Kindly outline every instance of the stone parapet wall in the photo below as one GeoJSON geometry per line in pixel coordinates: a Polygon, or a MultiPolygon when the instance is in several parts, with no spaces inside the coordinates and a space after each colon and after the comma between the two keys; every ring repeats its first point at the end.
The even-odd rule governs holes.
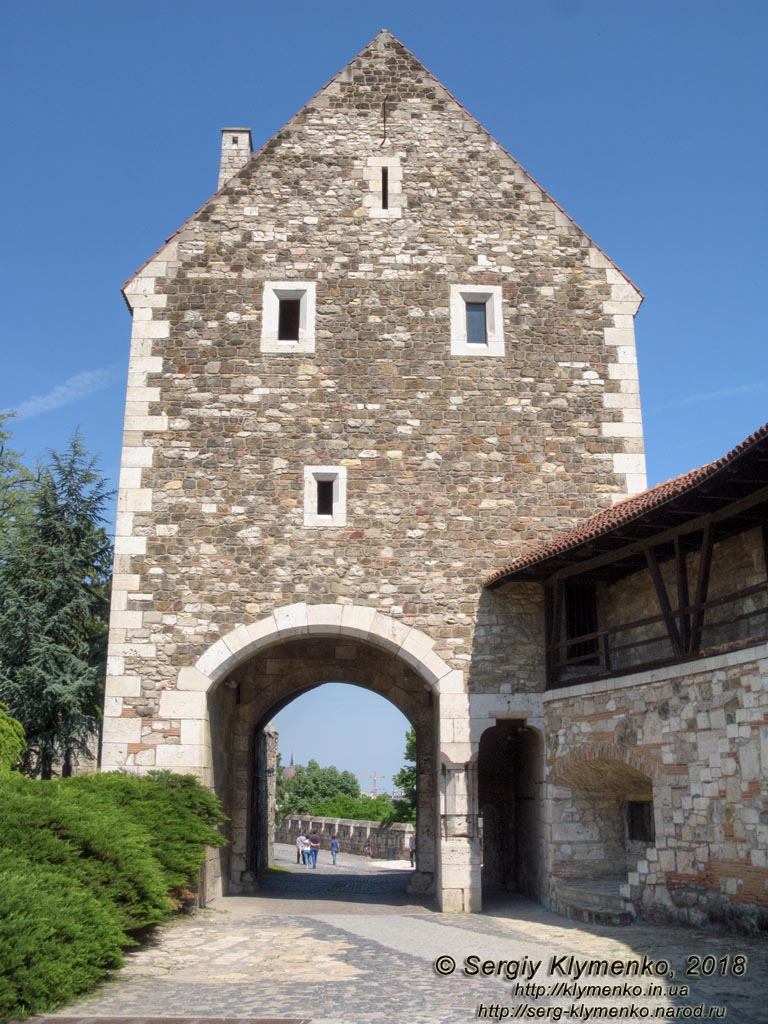
{"type": "Polygon", "coordinates": [[[697,924],[714,919],[745,929],[768,926],[768,646],[762,646],[612,680],[574,686],[545,696],[549,790],[552,803],[552,874],[557,877],[624,877],[623,894],[641,914],[697,924]],[[656,840],[638,845],[627,838],[626,801],[646,800],[652,794],[656,840]]]}
{"type": "Polygon", "coordinates": [[[339,836],[341,852],[363,855],[366,846],[369,842],[374,858],[396,860],[409,859],[409,838],[415,831],[411,825],[403,823],[382,825],[378,822],[294,815],[284,818],[275,832],[275,842],[295,844],[296,839],[302,832],[307,835],[316,830],[323,840],[321,849],[328,851],[330,839],[334,834],[339,836]]]}

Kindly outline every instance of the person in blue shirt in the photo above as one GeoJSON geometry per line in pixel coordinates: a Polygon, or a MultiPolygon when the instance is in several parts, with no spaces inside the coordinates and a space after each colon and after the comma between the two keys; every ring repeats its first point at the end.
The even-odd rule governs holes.
{"type": "Polygon", "coordinates": [[[330,842],[330,848],[332,856],[333,865],[336,866],[337,860],[337,855],[339,851],[340,845],[339,840],[337,835],[333,835],[330,842]]]}

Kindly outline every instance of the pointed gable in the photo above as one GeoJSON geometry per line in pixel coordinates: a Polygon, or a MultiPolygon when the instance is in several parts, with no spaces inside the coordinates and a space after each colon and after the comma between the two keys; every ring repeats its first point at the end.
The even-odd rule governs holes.
{"type": "MultiPolygon", "coordinates": [[[[380,177],[378,166],[402,141],[408,122],[420,122],[419,145],[429,146],[429,135],[434,134],[436,141],[434,156],[441,159],[447,155],[441,132],[430,133],[428,124],[433,120],[448,120],[452,126],[452,155],[476,171],[474,187],[463,188],[464,208],[453,208],[457,218],[478,219],[493,218],[514,213],[516,201],[539,204],[550,225],[565,233],[579,232],[606,266],[613,267],[641,301],[642,293],[550,196],[398,39],[385,28],[247,161],[245,165],[168,238],[162,247],[128,280],[127,285],[198,217],[207,217],[218,208],[217,201],[242,191],[243,186],[254,179],[278,152],[291,150],[296,140],[308,137],[317,148],[336,142],[333,122],[340,113],[355,120],[354,134],[361,147],[378,156],[376,178],[380,177]]],[[[422,205],[440,188],[440,173],[431,180],[423,172],[419,181],[426,193],[422,205]]],[[[298,153],[294,176],[298,185],[302,185],[302,153],[298,153]]]]}

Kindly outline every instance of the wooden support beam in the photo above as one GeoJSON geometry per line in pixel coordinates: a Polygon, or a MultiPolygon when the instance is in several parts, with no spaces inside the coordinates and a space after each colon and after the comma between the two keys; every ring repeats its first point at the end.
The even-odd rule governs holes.
{"type": "Polygon", "coordinates": [[[655,589],[660,611],[664,619],[675,656],[683,656],[680,634],[672,610],[664,581],[653,548],[646,546],[645,553],[647,563],[655,589]]]}
{"type": "Polygon", "coordinates": [[[552,609],[552,621],[551,644],[550,649],[552,653],[552,678],[556,678],[561,656],[561,649],[559,645],[562,639],[564,612],[564,584],[558,579],[553,586],[552,609]]]}
{"type": "Polygon", "coordinates": [[[677,605],[679,613],[678,624],[681,645],[683,652],[690,652],[690,628],[691,624],[689,604],[689,593],[686,554],[682,549],[681,540],[679,535],[674,538],[677,596],[677,605]]]}
{"type": "Polygon", "coordinates": [[[546,678],[548,688],[552,685],[554,678],[554,663],[552,646],[553,642],[554,608],[554,589],[552,585],[547,584],[544,588],[545,628],[545,646],[546,678]]]}
{"type": "Polygon", "coordinates": [[[714,541],[714,531],[712,522],[707,522],[704,527],[701,546],[696,593],[691,620],[689,646],[689,653],[697,653],[700,647],[704,613],[704,605],[707,600],[714,541]]]}
{"type": "MultiPolygon", "coordinates": [[[[736,502],[732,502],[723,509],[695,517],[686,523],[660,531],[651,539],[654,547],[673,540],[677,536],[685,536],[701,531],[708,522],[715,524],[723,523],[756,506],[768,502],[768,486],[736,502]]],[[[650,542],[646,539],[637,541],[578,562],[571,563],[551,574],[550,579],[567,578],[574,575],[580,575],[603,566],[617,563],[637,553],[644,553],[650,542]]],[[[594,539],[593,543],[610,540],[611,532],[594,539]]],[[[572,552],[563,552],[558,558],[572,558],[572,552]]],[[[502,577],[494,586],[506,582],[502,577]]]]}

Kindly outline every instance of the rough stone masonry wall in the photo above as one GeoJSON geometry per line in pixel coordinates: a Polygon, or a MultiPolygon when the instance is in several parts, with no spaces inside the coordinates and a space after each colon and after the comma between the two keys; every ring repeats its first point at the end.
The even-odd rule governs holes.
{"type": "Polygon", "coordinates": [[[383,37],[311,103],[143,269],[125,291],[135,311],[120,502],[105,757],[113,765],[184,764],[181,706],[164,695],[178,675],[226,631],[294,601],[370,604],[426,631],[450,666],[470,672],[474,688],[494,692],[510,675],[484,656],[485,638],[475,633],[481,577],[493,566],[641,484],[642,456],[632,330],[638,295],[590,242],[397,43],[383,37]],[[293,355],[260,353],[263,282],[288,279],[317,282],[317,351],[293,355]],[[499,358],[449,356],[450,283],[502,286],[506,356],[499,358]],[[303,468],[320,463],[347,467],[348,526],[327,531],[303,527],[303,468]],[[368,159],[394,153],[402,166],[403,216],[392,221],[369,217],[368,159]],[[387,138],[383,136],[382,103],[387,97],[387,138]]]}
{"type": "MultiPolygon", "coordinates": [[[[623,893],[644,914],[699,924],[709,919],[724,921],[742,928],[768,927],[768,647],[764,645],[613,681],[578,685],[545,697],[553,822],[553,859],[556,873],[589,876],[592,866],[579,849],[576,822],[587,821],[602,791],[608,807],[616,778],[626,774],[623,799],[643,798],[643,780],[652,781],[656,840],[629,871],[623,893]],[[589,774],[589,790],[583,788],[583,778],[589,774]]],[[[619,847],[612,872],[623,869],[619,847]]],[[[612,838],[604,827],[599,831],[606,845],[612,838]]]]}

